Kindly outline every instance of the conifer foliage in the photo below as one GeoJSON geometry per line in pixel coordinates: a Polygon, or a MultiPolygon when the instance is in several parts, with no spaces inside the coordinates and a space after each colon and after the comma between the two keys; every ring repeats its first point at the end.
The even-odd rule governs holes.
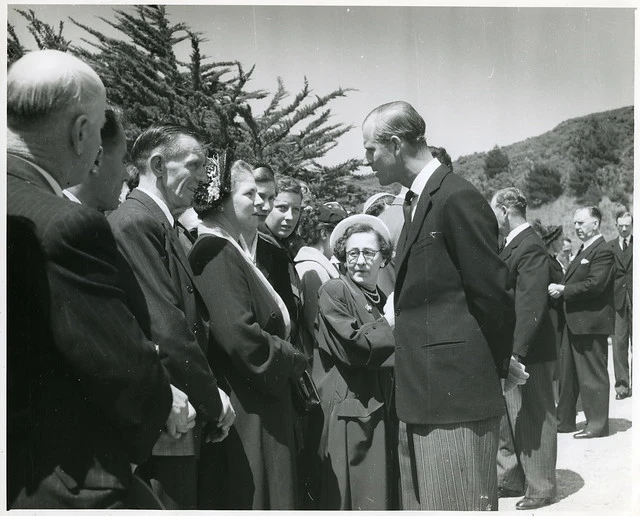
{"type": "Polygon", "coordinates": [[[558,170],[548,164],[539,162],[534,164],[532,168],[526,176],[525,182],[527,195],[529,202],[534,206],[538,206],[542,204],[548,203],[558,198],[563,192],[561,176],[558,170]]]}
{"type": "MultiPolygon", "coordinates": [[[[70,20],[87,33],[82,46],[73,45],[62,37],[62,21],[58,31],[37,19],[33,11],[18,11],[26,20],[39,48],[52,48],[71,51],[89,63],[102,78],[110,101],[122,108],[128,121],[127,134],[129,140],[154,123],[173,123],[185,126],[202,135],[211,153],[218,153],[228,147],[233,148],[237,157],[250,163],[267,162],[278,172],[306,181],[319,199],[360,202],[362,196],[357,185],[346,180],[362,163],[354,158],[333,167],[322,166],[318,162],[352,126],[342,123],[332,123],[329,102],[349,94],[350,89],[340,88],[325,95],[315,95],[305,77],[302,90],[289,101],[289,94],[280,78],[272,97],[266,90],[252,90],[247,87],[255,67],[245,70],[239,61],[212,62],[200,52],[203,35],[194,31],[185,23],[171,24],[165,6],[139,5],[127,10],[115,9],[113,19],[99,18],[114,29],[117,35],[108,36],[93,27],[70,20]],[[186,40],[190,42],[191,52],[187,63],[176,58],[175,47],[186,40]],[[269,99],[267,107],[258,115],[254,115],[251,102],[269,99]]],[[[8,30],[9,62],[18,59],[25,50],[10,24],[8,30]]]]}

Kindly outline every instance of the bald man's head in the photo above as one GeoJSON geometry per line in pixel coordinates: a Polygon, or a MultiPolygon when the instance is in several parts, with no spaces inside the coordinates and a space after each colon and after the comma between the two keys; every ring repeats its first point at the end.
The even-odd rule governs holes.
{"type": "Polygon", "coordinates": [[[105,87],[94,70],[76,57],[56,50],[42,50],[28,53],[10,67],[7,76],[7,111],[9,128],[17,131],[26,130],[33,126],[49,122],[52,117],[72,117],[96,108],[104,112],[105,87]]]}
{"type": "Polygon", "coordinates": [[[8,149],[44,166],[64,188],[83,182],[99,155],[101,142],[100,131],[105,121],[106,97],[105,88],[97,74],[86,64],[72,55],[53,50],[29,52],[10,67],[7,77],[8,149]]]}

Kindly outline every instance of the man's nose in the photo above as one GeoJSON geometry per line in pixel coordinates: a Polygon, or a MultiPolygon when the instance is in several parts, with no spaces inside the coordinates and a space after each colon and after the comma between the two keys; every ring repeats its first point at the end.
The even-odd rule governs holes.
{"type": "Polygon", "coordinates": [[[289,208],[285,214],[284,216],[285,220],[289,221],[293,219],[293,215],[291,210],[289,208]]]}

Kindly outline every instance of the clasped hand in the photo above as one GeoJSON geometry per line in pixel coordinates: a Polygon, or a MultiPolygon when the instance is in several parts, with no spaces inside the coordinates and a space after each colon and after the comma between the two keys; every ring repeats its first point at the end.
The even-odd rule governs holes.
{"type": "Polygon", "coordinates": [[[188,400],[188,396],[182,391],[171,384],[171,389],[173,398],[172,407],[166,422],[166,431],[173,439],[179,439],[183,434],[187,432],[195,426],[196,412],[194,408],[188,400]]]}

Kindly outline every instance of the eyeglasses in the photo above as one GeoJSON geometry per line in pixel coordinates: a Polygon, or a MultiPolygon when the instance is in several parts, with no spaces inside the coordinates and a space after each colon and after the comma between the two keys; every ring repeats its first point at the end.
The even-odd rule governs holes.
{"type": "Polygon", "coordinates": [[[354,249],[346,253],[347,260],[349,263],[353,263],[357,262],[358,258],[362,254],[366,262],[372,262],[376,256],[380,252],[379,250],[365,249],[361,250],[354,249]]]}

